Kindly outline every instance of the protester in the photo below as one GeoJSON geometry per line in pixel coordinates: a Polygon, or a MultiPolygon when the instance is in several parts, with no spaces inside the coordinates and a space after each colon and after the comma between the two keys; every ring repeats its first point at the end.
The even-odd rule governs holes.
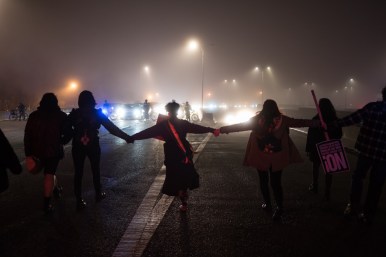
{"type": "Polygon", "coordinates": [[[95,198],[97,202],[101,201],[107,195],[102,191],[102,187],[100,181],[100,166],[101,150],[99,142],[99,129],[102,124],[111,134],[131,143],[130,135],[128,135],[111,122],[101,109],[95,109],[96,103],[93,94],[89,91],[85,90],[80,93],[78,100],[79,109],[73,109],[69,115],[69,121],[74,131],[72,146],[72,155],[74,163],[75,172],[74,181],[74,190],[77,202],[76,205],[77,210],[82,210],[87,206],[82,196],[82,180],[85,160],[87,156],[90,160],[93,177],[93,181],[95,192],[95,198]]]}
{"type": "Polygon", "coordinates": [[[23,103],[19,103],[18,107],[17,107],[19,115],[19,121],[23,120],[21,119],[25,120],[26,118],[26,107],[23,103]]]}
{"type": "Polygon", "coordinates": [[[355,147],[359,152],[359,154],[355,170],[353,171],[350,198],[350,202],[343,213],[347,217],[358,214],[359,221],[370,224],[373,221],[386,177],[386,85],[382,91],[382,101],[368,103],[362,108],[328,126],[329,128],[337,125],[342,127],[357,124],[361,124],[355,147]],[[363,188],[363,183],[367,173],[370,169],[370,176],[367,195],[363,206],[363,210],[360,212],[360,206],[363,188]]]}
{"type": "MultiPolygon", "coordinates": [[[[319,169],[321,165],[320,159],[317,151],[316,144],[326,140],[325,133],[321,127],[315,127],[313,128],[309,128],[307,136],[306,149],[310,160],[313,164],[313,173],[312,171],[313,178],[312,182],[309,187],[310,192],[318,193],[318,185],[319,169]]],[[[330,123],[336,121],[337,119],[336,111],[332,103],[329,99],[325,98],[321,98],[319,101],[319,105],[322,116],[325,123],[330,123]]],[[[330,200],[330,194],[332,182],[332,175],[325,173],[325,193],[324,195],[326,200],[330,200]]],[[[329,130],[328,133],[329,139],[340,139],[342,136],[342,130],[339,126],[329,130]]],[[[313,120],[320,120],[319,114],[313,117],[313,120]]]]}
{"type": "Polygon", "coordinates": [[[38,109],[30,114],[25,128],[24,143],[27,167],[30,171],[38,165],[44,172],[44,211],[47,213],[51,213],[54,209],[53,203],[51,201],[52,194],[54,193],[55,197],[60,198],[62,189],[59,185],[55,174],[60,161],[64,156],[63,144],[65,144],[69,142],[71,138],[71,132],[65,127],[67,118],[66,114],[59,109],[57,97],[52,93],[45,93],[40,102],[38,109]]]}
{"type": "Polygon", "coordinates": [[[187,100],[184,106],[185,118],[187,121],[190,121],[191,109],[191,107],[188,101],[187,100]]]}
{"type": "Polygon", "coordinates": [[[146,98],[143,104],[143,108],[144,118],[145,120],[149,120],[150,104],[149,104],[147,99],[146,98]]]}
{"type": "Polygon", "coordinates": [[[187,211],[188,189],[192,190],[199,187],[199,176],[195,169],[193,162],[193,151],[190,144],[186,138],[187,133],[192,133],[199,134],[211,132],[218,136],[219,131],[213,128],[200,126],[177,118],[177,113],[180,105],[174,101],[172,101],[165,106],[166,110],[168,113],[168,118],[151,127],[144,130],[132,136],[134,140],[141,140],[156,137],[161,138],[165,141],[164,146],[164,152],[165,158],[164,163],[166,167],[166,177],[162,189],[162,193],[171,196],[179,196],[181,203],[179,209],[183,212],[187,211]]]}
{"type": "Polygon", "coordinates": [[[14,151],[12,147],[7,139],[1,129],[0,130],[0,193],[3,192],[8,189],[9,185],[9,181],[7,171],[8,168],[13,174],[19,174],[22,172],[22,168],[20,164],[19,160],[14,151]]]}
{"type": "Polygon", "coordinates": [[[314,120],[294,119],[281,114],[278,108],[277,103],[273,100],[269,99],[264,102],[262,111],[253,117],[247,122],[226,126],[220,128],[221,133],[228,133],[252,130],[248,143],[244,160],[244,165],[257,168],[260,180],[260,187],[263,199],[262,208],[267,210],[271,209],[271,202],[268,184],[269,180],[272,188],[276,205],[276,208],[272,217],[275,220],[279,220],[283,212],[283,192],[281,182],[282,172],[285,167],[293,163],[301,162],[302,159],[297,149],[289,135],[289,127],[316,127],[320,125],[320,121],[314,120]]]}

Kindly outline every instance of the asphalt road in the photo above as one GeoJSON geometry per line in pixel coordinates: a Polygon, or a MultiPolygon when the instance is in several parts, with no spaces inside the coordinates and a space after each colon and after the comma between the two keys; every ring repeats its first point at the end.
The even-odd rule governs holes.
{"type": "MultiPolygon", "coordinates": [[[[310,194],[307,189],[311,179],[311,163],[305,158],[305,162],[288,167],[283,174],[285,213],[281,222],[273,222],[271,218],[272,213],[261,210],[260,205],[261,200],[258,188],[258,177],[255,170],[241,165],[249,132],[244,132],[210,138],[196,161],[196,166],[201,177],[201,187],[191,193],[188,212],[182,215],[178,210],[179,201],[174,200],[156,228],[142,256],[380,256],[386,256],[386,196],[383,192],[377,216],[373,225],[369,227],[358,223],[356,219],[344,220],[342,214],[348,198],[350,183],[350,173],[334,175],[331,201],[323,200],[324,178],[321,173],[319,195],[310,194]]],[[[73,174],[70,147],[66,147],[66,157],[61,163],[57,175],[64,188],[63,198],[57,201],[55,214],[48,216],[42,212],[42,174],[34,176],[24,172],[20,176],[11,175],[11,188],[0,196],[0,256],[112,256],[123,235],[135,216],[155,178],[159,175],[163,160],[163,144],[156,140],[139,141],[129,146],[123,141],[112,136],[101,129],[102,158],[101,168],[102,182],[109,197],[95,204],[91,173],[87,164],[83,181],[84,195],[88,205],[84,211],[76,212],[72,184],[73,174]]],[[[23,155],[22,142],[23,122],[2,121],[0,126],[22,159],[23,155]]],[[[152,124],[142,122],[119,122],[118,125],[131,134],[152,124]]],[[[291,137],[304,155],[305,134],[291,130],[291,137]]],[[[204,139],[205,135],[192,135],[188,137],[196,149],[204,139]]],[[[355,167],[356,156],[349,154],[350,166],[355,167]]]]}

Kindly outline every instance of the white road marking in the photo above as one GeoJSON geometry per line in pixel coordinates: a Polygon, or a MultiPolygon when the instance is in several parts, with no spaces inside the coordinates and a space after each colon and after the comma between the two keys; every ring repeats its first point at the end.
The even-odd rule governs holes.
{"type": "MultiPolygon", "coordinates": [[[[173,196],[162,195],[162,197],[159,197],[162,186],[165,179],[166,167],[163,165],[159,173],[152,184],[139,207],[116,248],[112,256],[115,257],[127,257],[135,256],[140,257],[145,249],[154,233],[164,216],[170,205],[175,200],[173,196]]],[[[193,160],[194,164],[212,135],[210,132],[205,138],[196,150],[193,160]]]]}

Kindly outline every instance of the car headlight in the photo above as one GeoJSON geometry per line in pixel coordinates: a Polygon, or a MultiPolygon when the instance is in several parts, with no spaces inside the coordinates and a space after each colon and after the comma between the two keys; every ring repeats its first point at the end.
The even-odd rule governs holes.
{"type": "Polygon", "coordinates": [[[138,109],[134,109],[133,112],[135,118],[140,118],[141,116],[142,110],[138,109]]]}
{"type": "Polygon", "coordinates": [[[116,110],[117,117],[120,119],[124,117],[126,112],[126,110],[124,108],[120,107],[119,106],[116,110]]]}

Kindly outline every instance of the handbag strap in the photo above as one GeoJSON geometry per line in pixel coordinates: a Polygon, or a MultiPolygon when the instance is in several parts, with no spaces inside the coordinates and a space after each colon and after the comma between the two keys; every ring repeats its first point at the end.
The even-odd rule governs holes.
{"type": "Polygon", "coordinates": [[[179,147],[184,153],[185,154],[185,158],[184,162],[185,164],[189,163],[189,159],[186,154],[186,150],[173,124],[169,121],[168,120],[168,124],[171,130],[173,135],[176,140],[179,147]]]}

